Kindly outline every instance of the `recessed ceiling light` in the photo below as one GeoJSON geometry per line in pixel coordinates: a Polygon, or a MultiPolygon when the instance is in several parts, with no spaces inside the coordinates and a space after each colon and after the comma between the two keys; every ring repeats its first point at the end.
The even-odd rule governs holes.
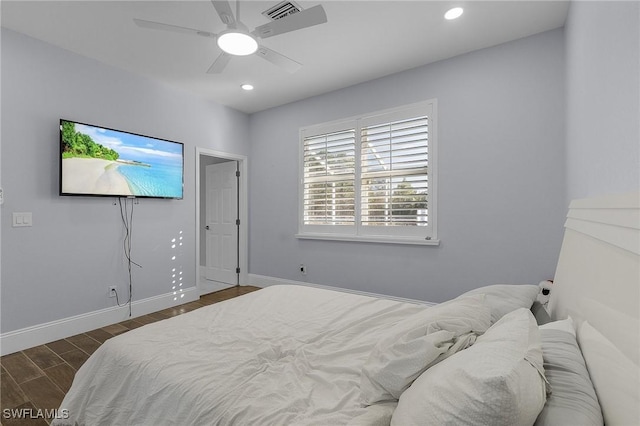
{"type": "Polygon", "coordinates": [[[463,14],[463,8],[459,7],[449,9],[444,16],[446,20],[451,20],[455,19],[459,17],[463,14]]]}
{"type": "Polygon", "coordinates": [[[250,91],[254,89],[254,86],[250,84],[243,84],[242,83],[241,88],[246,91],[250,91]]]}

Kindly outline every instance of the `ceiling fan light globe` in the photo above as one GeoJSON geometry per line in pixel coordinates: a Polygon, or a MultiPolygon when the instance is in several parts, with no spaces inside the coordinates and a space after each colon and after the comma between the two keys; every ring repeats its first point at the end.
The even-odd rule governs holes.
{"type": "Polygon", "coordinates": [[[458,18],[462,15],[464,11],[463,8],[459,7],[455,7],[450,9],[444,14],[445,19],[449,20],[453,20],[458,18]]]}
{"type": "Polygon", "coordinates": [[[230,30],[222,33],[218,36],[217,41],[218,46],[225,52],[232,55],[240,56],[244,56],[252,54],[256,52],[258,48],[258,43],[254,37],[247,33],[236,30],[230,30]]]}

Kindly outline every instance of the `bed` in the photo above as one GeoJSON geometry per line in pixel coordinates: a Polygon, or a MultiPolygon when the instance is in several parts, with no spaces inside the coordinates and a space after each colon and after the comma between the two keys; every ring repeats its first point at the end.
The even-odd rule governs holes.
{"type": "Polygon", "coordinates": [[[570,206],[561,253],[547,311],[534,304],[540,290],[537,285],[488,285],[436,306],[395,301],[323,289],[288,285],[274,286],[137,329],[108,340],[83,364],[60,407],[65,418],[54,419],[54,425],[363,425],[488,424],[495,425],[640,424],[639,314],[640,292],[640,196],[636,194],[575,201],[570,206]]]}

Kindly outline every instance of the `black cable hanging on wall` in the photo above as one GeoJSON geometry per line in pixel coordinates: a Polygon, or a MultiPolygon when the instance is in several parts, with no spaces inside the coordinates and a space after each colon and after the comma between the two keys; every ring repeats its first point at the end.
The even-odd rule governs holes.
{"type": "Polygon", "coordinates": [[[123,241],[123,250],[125,257],[127,260],[128,280],[129,288],[129,296],[127,302],[120,306],[117,291],[116,292],[116,302],[119,308],[128,304],[129,308],[129,317],[132,317],[132,286],[133,282],[132,273],[132,266],[135,265],[142,269],[141,265],[133,261],[131,257],[132,249],[132,235],[133,227],[134,205],[138,204],[138,200],[134,198],[123,198],[118,198],[118,202],[122,221],[125,231],[125,235],[123,241]],[[130,210],[127,201],[127,200],[131,200],[130,210]]]}

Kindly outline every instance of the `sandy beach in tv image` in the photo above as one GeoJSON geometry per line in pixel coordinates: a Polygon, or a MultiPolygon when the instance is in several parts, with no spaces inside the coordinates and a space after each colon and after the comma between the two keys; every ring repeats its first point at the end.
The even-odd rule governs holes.
{"type": "Polygon", "coordinates": [[[117,170],[117,162],[107,160],[91,158],[67,158],[63,160],[62,176],[64,193],[104,194],[107,195],[123,195],[128,196],[133,195],[126,180],[117,170]]]}
{"type": "Polygon", "coordinates": [[[167,198],[182,198],[183,182],[183,153],[181,144],[88,125],[63,121],[61,126],[62,130],[62,194],[73,194],[162,197],[167,198]]]}

